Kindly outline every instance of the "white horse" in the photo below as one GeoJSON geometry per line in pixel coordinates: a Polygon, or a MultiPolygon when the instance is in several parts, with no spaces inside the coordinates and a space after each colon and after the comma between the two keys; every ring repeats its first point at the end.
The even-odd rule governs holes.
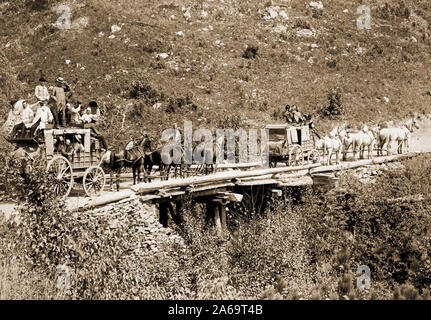
{"type": "Polygon", "coordinates": [[[417,122],[414,118],[412,118],[408,120],[401,126],[402,133],[400,136],[399,140],[401,141],[401,145],[399,145],[399,148],[398,153],[403,153],[403,146],[405,151],[405,152],[409,152],[409,148],[410,144],[411,134],[415,129],[419,129],[420,128],[417,122]]]}
{"type": "Polygon", "coordinates": [[[379,131],[379,137],[378,154],[382,155],[384,146],[386,143],[386,151],[387,155],[391,154],[392,143],[395,141],[397,142],[397,150],[398,154],[403,153],[403,145],[408,153],[409,151],[410,140],[411,134],[415,128],[420,129],[415,119],[413,118],[404,123],[402,126],[398,127],[381,128],[379,131]]]}
{"type": "Polygon", "coordinates": [[[372,129],[371,131],[366,124],[361,131],[363,135],[362,138],[362,143],[360,151],[360,156],[362,160],[364,157],[365,148],[369,149],[368,150],[368,159],[371,159],[372,155],[372,153],[375,141],[375,136],[372,129]]]}
{"type": "MultiPolygon", "coordinates": [[[[335,151],[336,157],[336,164],[339,164],[340,162],[341,155],[342,151],[342,143],[339,137],[338,136],[332,137],[328,136],[324,136],[326,137],[320,139],[316,141],[316,145],[315,146],[317,150],[322,150],[322,155],[323,161],[327,163],[327,165],[330,165],[331,161],[332,155],[335,151]]],[[[333,132],[331,130],[330,136],[333,132]]]]}
{"type": "Polygon", "coordinates": [[[370,159],[372,155],[373,144],[375,140],[373,132],[368,129],[368,126],[365,125],[362,130],[355,132],[349,132],[345,129],[341,130],[339,134],[341,140],[343,145],[343,160],[347,160],[347,153],[351,145],[352,146],[353,156],[354,160],[356,160],[356,155],[359,151],[359,158],[362,159],[364,158],[365,149],[368,148],[368,159],[370,159]]]}

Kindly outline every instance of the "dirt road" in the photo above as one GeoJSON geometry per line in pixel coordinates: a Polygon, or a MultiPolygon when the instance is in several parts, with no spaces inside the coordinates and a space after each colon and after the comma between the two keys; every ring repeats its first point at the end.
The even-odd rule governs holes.
{"type": "Polygon", "coordinates": [[[431,117],[427,118],[425,118],[417,122],[419,123],[420,129],[412,133],[411,141],[410,146],[410,151],[413,152],[431,152],[431,117]]]}

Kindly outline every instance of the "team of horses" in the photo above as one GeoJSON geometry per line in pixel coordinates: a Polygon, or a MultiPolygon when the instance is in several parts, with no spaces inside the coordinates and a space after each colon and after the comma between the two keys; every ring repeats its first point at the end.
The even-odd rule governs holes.
{"type": "MultiPolygon", "coordinates": [[[[323,162],[329,165],[334,154],[336,155],[336,164],[347,160],[347,153],[351,150],[353,154],[353,159],[364,159],[367,151],[367,158],[370,159],[374,150],[378,151],[376,156],[382,156],[385,149],[388,156],[392,153],[393,142],[397,142],[397,153],[409,152],[411,134],[415,129],[419,129],[417,121],[412,118],[397,126],[390,126],[384,123],[369,127],[365,125],[359,130],[350,129],[344,124],[337,126],[326,136],[315,141],[315,148],[321,153],[323,162]]],[[[144,135],[141,139],[129,141],[124,150],[115,153],[109,150],[102,156],[102,162],[110,173],[110,187],[114,190],[114,174],[117,192],[120,188],[120,174],[123,168],[131,168],[133,173],[133,184],[141,182],[141,172],[145,182],[151,182],[152,172],[154,166],[158,167],[161,179],[167,180],[172,170],[175,178],[178,174],[183,177],[184,172],[190,172],[191,164],[185,164],[183,150],[176,154],[172,152],[168,155],[163,155],[164,149],[160,144],[154,149],[149,135],[144,135]],[[165,165],[163,156],[169,156],[172,160],[169,165],[165,165]]],[[[215,163],[215,155],[212,151],[212,146],[202,145],[200,150],[202,158],[213,157],[215,163]]],[[[208,164],[201,164],[194,170],[207,173],[215,170],[216,165],[208,164]]]]}
{"type": "MultiPolygon", "coordinates": [[[[157,166],[162,180],[167,180],[172,172],[174,177],[183,177],[192,171],[191,165],[184,162],[185,155],[184,149],[178,150],[180,152],[166,151],[163,145],[159,144],[154,148],[151,140],[148,135],[144,135],[141,139],[133,139],[128,143],[124,149],[117,152],[107,151],[102,157],[101,163],[110,174],[110,189],[114,190],[114,175],[116,190],[119,191],[120,187],[120,176],[123,168],[131,168],[133,175],[133,185],[141,181],[141,173],[143,173],[143,180],[146,182],[151,182],[153,166],[157,166]],[[173,161],[164,161],[164,158],[169,158],[173,161]],[[169,162],[169,164],[164,163],[169,162]]],[[[193,148],[193,150],[200,150],[202,159],[207,160],[196,164],[194,171],[207,174],[216,170],[215,157],[212,150],[212,146],[202,144],[200,148],[193,148]],[[214,165],[208,161],[208,158],[212,158],[214,165]]]]}
{"type": "Polygon", "coordinates": [[[355,130],[347,128],[345,124],[336,127],[326,136],[316,141],[315,146],[317,150],[320,150],[323,157],[323,161],[329,165],[334,153],[336,156],[336,164],[339,164],[341,157],[345,162],[347,159],[347,154],[351,148],[353,154],[353,159],[356,160],[359,152],[359,159],[363,159],[366,151],[369,160],[372,156],[373,149],[377,151],[377,156],[382,156],[385,145],[386,147],[386,155],[391,155],[394,141],[397,145],[397,153],[409,152],[411,133],[416,129],[420,129],[416,119],[412,118],[397,126],[390,126],[386,123],[382,123],[376,126],[369,127],[365,124],[361,130],[355,130]]]}

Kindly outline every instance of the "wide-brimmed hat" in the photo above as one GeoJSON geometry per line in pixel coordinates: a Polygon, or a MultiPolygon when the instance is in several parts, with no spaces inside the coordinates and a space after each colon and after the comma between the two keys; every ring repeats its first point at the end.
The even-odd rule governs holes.
{"type": "Polygon", "coordinates": [[[56,82],[63,83],[64,81],[65,80],[61,77],[58,77],[56,80],[56,82]]]}
{"type": "Polygon", "coordinates": [[[96,101],[91,101],[90,103],[89,101],[89,106],[92,107],[98,107],[98,105],[96,101]]]}
{"type": "Polygon", "coordinates": [[[46,80],[44,76],[41,76],[39,79],[40,82],[46,82],[46,80]]]}

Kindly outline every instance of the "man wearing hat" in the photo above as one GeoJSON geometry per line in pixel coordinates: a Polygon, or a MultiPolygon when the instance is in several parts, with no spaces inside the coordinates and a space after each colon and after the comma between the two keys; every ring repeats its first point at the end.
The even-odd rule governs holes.
{"type": "Polygon", "coordinates": [[[291,108],[289,104],[288,103],[285,107],[285,110],[283,114],[285,118],[287,123],[291,123],[293,119],[291,111],[291,108]]]}
{"type": "Polygon", "coordinates": [[[47,87],[45,85],[46,80],[42,75],[39,80],[39,86],[38,84],[35,88],[35,95],[38,100],[38,101],[42,102],[43,101],[47,101],[51,98],[50,97],[47,87]]]}
{"type": "Polygon", "coordinates": [[[301,123],[305,120],[304,119],[297,105],[294,105],[293,108],[293,119],[295,123],[301,123]]]}
{"type": "Polygon", "coordinates": [[[89,107],[91,111],[91,115],[92,123],[95,123],[99,121],[101,115],[100,110],[96,101],[92,101],[89,103],[89,107]]]}
{"type": "Polygon", "coordinates": [[[33,134],[36,130],[38,126],[41,129],[45,129],[47,124],[52,123],[53,119],[54,119],[52,113],[50,109],[46,104],[45,102],[42,102],[42,105],[38,108],[35,116],[33,120],[31,133],[33,134]]]}
{"type": "Polygon", "coordinates": [[[80,113],[82,105],[78,100],[76,108],[75,106],[74,108],[70,103],[67,103],[67,107],[69,112],[71,125],[72,124],[81,124],[82,122],[80,113]]]}
{"type": "Polygon", "coordinates": [[[52,88],[52,92],[51,97],[54,101],[53,105],[51,110],[54,116],[55,124],[56,129],[60,125],[67,126],[66,119],[66,99],[65,92],[69,91],[70,87],[64,80],[61,76],[56,79],[56,86],[52,88]],[[61,122],[60,120],[61,115],[61,122]]]}

